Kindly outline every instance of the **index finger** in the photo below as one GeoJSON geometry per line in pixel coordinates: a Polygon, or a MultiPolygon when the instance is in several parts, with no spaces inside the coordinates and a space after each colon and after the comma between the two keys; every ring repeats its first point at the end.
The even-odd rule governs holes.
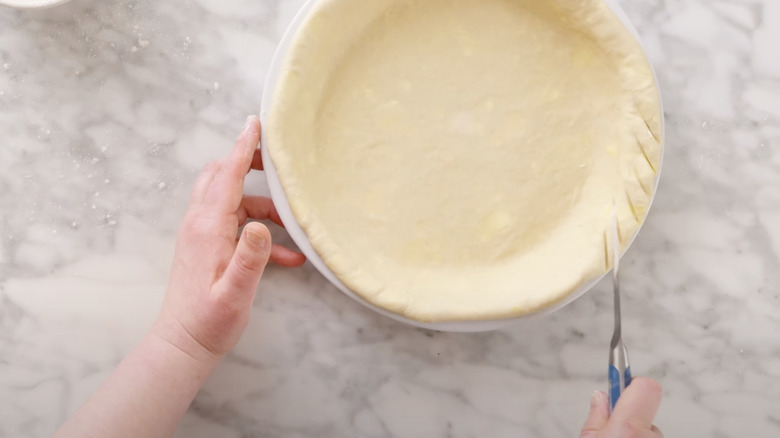
{"type": "Polygon", "coordinates": [[[237,139],[234,147],[227,160],[226,170],[230,173],[233,179],[240,178],[243,182],[243,178],[250,169],[253,163],[257,150],[257,146],[260,140],[261,134],[261,126],[258,116],[249,116],[246,121],[241,133],[237,139]]]}
{"type": "Polygon", "coordinates": [[[621,396],[614,410],[610,419],[610,424],[614,424],[618,427],[623,424],[629,424],[641,430],[650,430],[660,405],[662,397],[662,389],[659,383],[651,379],[639,377],[634,379],[621,396]]]}
{"type": "Polygon", "coordinates": [[[237,211],[243,195],[244,180],[249,170],[260,139],[261,132],[260,121],[256,116],[249,116],[240,134],[230,155],[223,160],[219,171],[214,178],[214,183],[209,188],[209,201],[221,207],[219,208],[231,212],[237,211]]]}

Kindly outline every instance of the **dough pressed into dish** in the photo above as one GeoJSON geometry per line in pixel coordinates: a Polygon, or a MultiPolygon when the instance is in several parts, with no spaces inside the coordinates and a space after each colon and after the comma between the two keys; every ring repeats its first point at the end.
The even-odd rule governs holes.
{"type": "Polygon", "coordinates": [[[370,303],[412,319],[427,322],[508,318],[531,313],[555,304],[610,268],[609,240],[613,204],[617,210],[621,243],[625,246],[643,222],[652,197],[660,164],[662,129],[658,91],[649,64],[635,39],[602,0],[322,0],[310,11],[286,58],[267,128],[269,151],[294,215],[323,261],[346,286],[370,303]]]}

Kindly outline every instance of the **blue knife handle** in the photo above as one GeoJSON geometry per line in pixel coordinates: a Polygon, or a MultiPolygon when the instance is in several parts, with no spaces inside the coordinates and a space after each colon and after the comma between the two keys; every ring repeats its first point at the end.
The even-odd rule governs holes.
{"type": "Polygon", "coordinates": [[[620,372],[614,366],[610,365],[609,368],[610,398],[610,412],[612,411],[617,403],[620,396],[626,387],[630,385],[632,379],[631,374],[630,367],[626,368],[624,375],[624,379],[625,385],[621,385],[620,372]]]}

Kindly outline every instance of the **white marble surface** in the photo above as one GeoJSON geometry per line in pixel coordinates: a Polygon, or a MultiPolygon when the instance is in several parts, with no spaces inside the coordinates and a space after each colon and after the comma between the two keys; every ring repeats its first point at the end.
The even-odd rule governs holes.
{"type": "MultiPolygon", "coordinates": [[[[22,12],[0,8],[0,437],[43,437],[49,435],[87,396],[140,337],[155,314],[164,290],[174,237],[194,174],[204,162],[227,151],[246,114],[258,111],[264,75],[275,45],[302,0],[195,0],[161,1],[76,0],[50,11],[22,12]]],[[[635,374],[650,375],[665,384],[665,400],[657,422],[669,437],[780,437],[780,51],[780,2],[776,0],[623,0],[657,68],[667,108],[667,154],[657,200],[644,229],[624,262],[624,328],[635,374]]],[[[474,335],[432,333],[407,327],[371,313],[341,294],[309,267],[293,271],[271,268],[264,280],[251,324],[238,349],[223,363],[195,401],[180,429],[180,437],[575,437],[583,420],[592,390],[604,388],[607,347],[611,330],[609,287],[606,283],[555,315],[493,333],[474,335]]],[[[256,193],[264,190],[260,174],[250,184],[256,193]]]]}

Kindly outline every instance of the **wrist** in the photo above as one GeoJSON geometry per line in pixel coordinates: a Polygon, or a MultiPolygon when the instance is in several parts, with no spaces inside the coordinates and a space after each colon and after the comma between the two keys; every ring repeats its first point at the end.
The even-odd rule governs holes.
{"type": "Polygon", "coordinates": [[[153,325],[148,335],[167,345],[171,350],[176,351],[180,354],[189,359],[193,367],[210,371],[214,369],[221,360],[222,356],[215,354],[195,339],[189,332],[179,321],[159,318],[153,325]]]}

